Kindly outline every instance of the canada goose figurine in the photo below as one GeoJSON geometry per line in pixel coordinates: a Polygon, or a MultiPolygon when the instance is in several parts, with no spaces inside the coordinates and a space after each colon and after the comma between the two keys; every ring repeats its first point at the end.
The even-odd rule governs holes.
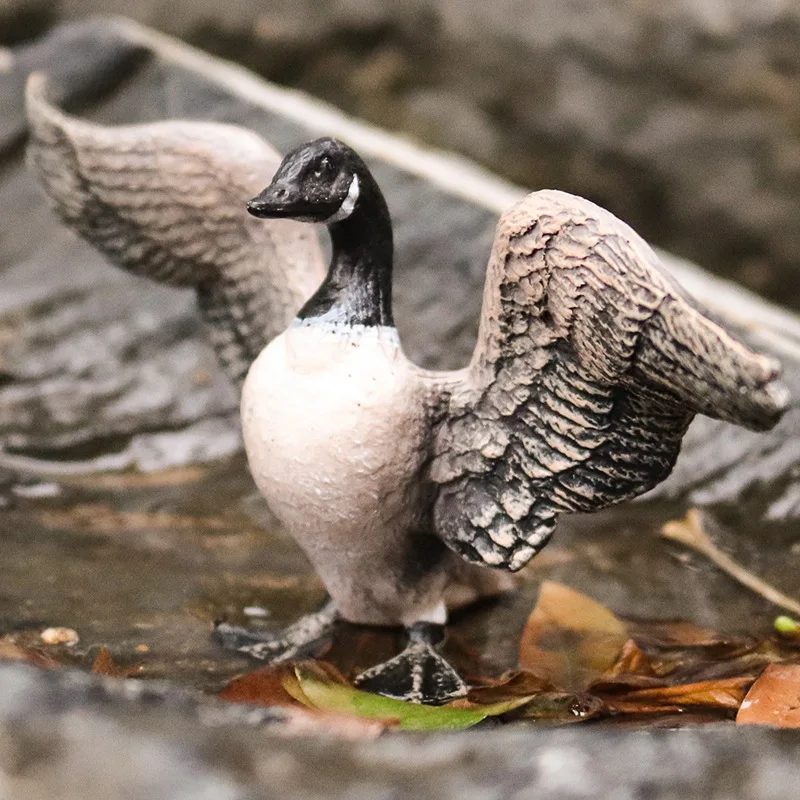
{"type": "Polygon", "coordinates": [[[260,222],[247,215],[244,202],[262,187],[265,177],[274,172],[281,160],[275,150],[255,133],[233,125],[182,120],[120,126],[102,125],[75,118],[52,105],[47,98],[47,78],[37,72],[29,78],[26,89],[26,108],[29,127],[28,163],[63,222],[118,266],[132,273],[166,285],[193,288],[215,353],[234,385],[239,388],[254,358],[273,337],[282,331],[325,276],[324,263],[315,230],[290,220],[260,222]]]}
{"type": "Polygon", "coordinates": [[[560,513],[593,511],[646,492],[669,474],[690,421],[698,412],[761,431],[775,424],[788,403],[775,360],[755,353],[701,313],[659,265],[656,255],[632,229],[591,202],[556,190],[530,193],[500,217],[489,262],[477,346],[467,369],[434,373],[411,364],[403,353],[392,315],[392,228],[386,203],[369,169],[352,148],[325,137],[299,147],[284,158],[269,186],[247,205],[254,217],[326,224],[333,252],[326,277],[289,326],[258,355],[245,380],[241,403],[244,439],[250,467],[260,491],[312,562],[330,594],[330,603],[282,633],[265,635],[223,623],[215,636],[227,646],[273,662],[313,652],[338,616],[353,623],[404,626],[410,643],[400,655],[363,673],[356,682],[365,689],[418,702],[442,703],[466,694],[466,684],[438,652],[449,608],[498,591],[548,543],[560,513]]]}

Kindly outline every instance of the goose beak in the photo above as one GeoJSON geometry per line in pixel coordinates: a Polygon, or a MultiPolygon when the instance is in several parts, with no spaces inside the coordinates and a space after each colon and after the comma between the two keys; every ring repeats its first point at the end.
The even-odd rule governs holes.
{"type": "Polygon", "coordinates": [[[293,185],[280,181],[275,181],[256,197],[247,203],[247,211],[255,217],[270,219],[293,219],[306,222],[321,222],[328,218],[332,212],[326,204],[312,203],[302,197],[300,193],[293,185]]]}
{"type": "Polygon", "coordinates": [[[292,191],[291,187],[278,183],[272,183],[257,196],[247,203],[247,211],[254,216],[261,218],[281,218],[292,217],[300,199],[296,192],[292,191]]]}

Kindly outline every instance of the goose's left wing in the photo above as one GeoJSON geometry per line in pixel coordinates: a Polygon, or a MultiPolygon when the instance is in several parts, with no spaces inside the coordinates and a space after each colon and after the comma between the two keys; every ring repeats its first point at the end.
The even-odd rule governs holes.
{"type": "Polygon", "coordinates": [[[678,454],[682,437],[695,413],[703,413],[755,429],[771,428],[787,405],[786,390],[778,383],[779,366],[773,359],[756,354],[696,309],[662,269],[655,254],[628,226],[590,202],[561,192],[543,191],[529,195],[500,218],[488,271],[478,345],[465,379],[452,393],[448,412],[437,430],[430,476],[439,487],[434,516],[436,533],[467,561],[514,570],[521,568],[547,543],[560,513],[595,510],[646,492],[668,475],[678,454]]]}

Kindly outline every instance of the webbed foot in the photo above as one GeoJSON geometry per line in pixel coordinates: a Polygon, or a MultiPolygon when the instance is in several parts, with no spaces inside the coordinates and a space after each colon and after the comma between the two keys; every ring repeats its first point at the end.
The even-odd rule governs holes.
{"type": "Polygon", "coordinates": [[[218,623],[212,634],[212,639],[226,649],[244,653],[260,660],[277,663],[291,659],[316,656],[330,640],[337,614],[337,608],[330,599],[322,608],[315,612],[304,616],[281,632],[256,631],[226,623],[218,623]]]}
{"type": "Polygon", "coordinates": [[[444,626],[427,623],[417,623],[408,629],[409,641],[405,650],[397,656],[362,673],[355,679],[355,684],[360,689],[393,698],[432,705],[441,705],[466,695],[468,687],[455,670],[436,650],[444,638],[444,626]]]}

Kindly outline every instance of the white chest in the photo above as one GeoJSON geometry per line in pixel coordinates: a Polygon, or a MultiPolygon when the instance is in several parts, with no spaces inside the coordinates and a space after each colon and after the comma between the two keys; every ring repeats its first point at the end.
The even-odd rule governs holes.
{"type": "Polygon", "coordinates": [[[388,328],[345,329],[319,325],[296,325],[272,342],[252,365],[242,393],[243,433],[253,478],[275,512],[315,561],[324,559],[325,552],[358,554],[385,547],[387,538],[396,537],[417,505],[413,500],[424,450],[425,421],[418,380],[400,349],[395,329],[388,328]]]}

